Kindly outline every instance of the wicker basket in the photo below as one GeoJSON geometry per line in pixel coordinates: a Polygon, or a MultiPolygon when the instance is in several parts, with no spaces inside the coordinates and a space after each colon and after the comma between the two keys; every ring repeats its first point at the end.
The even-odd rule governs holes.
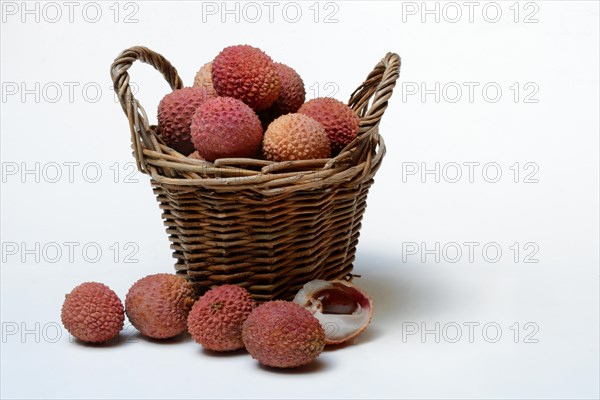
{"type": "Polygon", "coordinates": [[[193,282],[200,294],[215,285],[231,283],[246,287],[256,300],[289,299],[307,282],[314,279],[330,279],[350,278],[368,192],[385,153],[385,144],[378,131],[378,126],[399,75],[400,57],[390,52],[377,64],[366,80],[352,95],[348,103],[361,117],[359,136],[337,156],[329,159],[286,162],[274,162],[252,159],[219,159],[213,163],[188,158],[165,145],[154,125],[150,125],[145,111],[131,93],[128,70],[136,60],[148,63],[160,71],[173,90],[183,86],[175,68],[161,55],[143,47],[133,47],[122,52],[111,66],[111,76],[122,107],[129,121],[134,156],[139,170],[150,175],[153,189],[159,203],[176,262],[175,269],[193,282]]]}

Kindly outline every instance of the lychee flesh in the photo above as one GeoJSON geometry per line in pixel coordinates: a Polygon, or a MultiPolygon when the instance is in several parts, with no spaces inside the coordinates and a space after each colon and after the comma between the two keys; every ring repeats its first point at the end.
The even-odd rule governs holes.
{"type": "Polygon", "coordinates": [[[277,71],[271,58],[261,50],[247,45],[239,45],[224,48],[213,61],[211,74],[213,86],[219,96],[231,97],[239,99],[257,111],[267,109],[277,100],[280,90],[280,83],[277,71]]]}
{"type": "Polygon", "coordinates": [[[92,343],[104,342],[117,336],[124,326],[124,310],[120,299],[108,286],[95,282],[86,282],[74,288],[65,298],[61,312],[61,319],[64,326],[70,334],[80,340],[92,343]]]}
{"type": "Polygon", "coordinates": [[[211,162],[219,158],[255,157],[258,153],[263,136],[263,130],[259,119],[252,109],[241,101],[233,98],[223,97],[216,97],[205,102],[193,116],[191,129],[192,141],[200,156],[211,162]]]}
{"type": "Polygon", "coordinates": [[[314,119],[302,114],[286,114],[276,119],[270,124],[265,133],[263,141],[263,155],[267,160],[280,162],[281,161],[302,160],[328,158],[331,154],[329,141],[322,125],[314,119]]]}
{"type": "Polygon", "coordinates": [[[263,365],[279,368],[292,368],[306,365],[314,361],[323,350],[325,342],[325,335],[322,327],[318,320],[307,310],[295,303],[283,301],[271,301],[258,306],[250,315],[243,326],[243,340],[249,353],[263,365]]]}
{"type": "Polygon", "coordinates": [[[360,119],[356,112],[345,104],[333,98],[321,97],[309,101],[301,106],[298,112],[309,116],[320,122],[323,126],[331,143],[332,154],[336,155],[357,136],[359,129],[360,119]]]}
{"type": "Polygon", "coordinates": [[[170,274],[157,274],[147,276],[134,283],[127,293],[125,304],[126,313],[133,326],[146,336],[157,339],[164,339],[174,337],[186,330],[187,326],[187,316],[195,300],[195,291],[191,283],[181,276],[170,274]]]}
{"type": "Polygon", "coordinates": [[[294,302],[305,308],[319,320],[324,329],[326,338],[326,344],[341,344],[354,338],[364,331],[371,321],[373,310],[372,300],[363,292],[350,282],[340,280],[334,281],[314,280],[305,284],[295,297],[294,302]]]}
{"type": "Polygon", "coordinates": [[[178,89],[166,95],[159,104],[158,109],[158,124],[160,135],[168,146],[181,153],[187,155],[194,151],[194,147],[191,141],[191,123],[193,114],[207,99],[215,97],[214,93],[211,94],[205,87],[188,87],[186,88],[178,89]]]}
{"type": "Polygon", "coordinates": [[[197,72],[195,76],[193,86],[196,87],[204,87],[207,91],[212,97],[216,97],[216,92],[214,89],[212,81],[212,62],[208,62],[201,67],[197,72]]]}
{"type": "Polygon", "coordinates": [[[196,342],[213,351],[231,351],[244,348],[242,337],[242,326],[256,305],[249,292],[240,286],[227,284],[212,289],[205,293],[194,305],[188,317],[188,331],[196,342]]]}

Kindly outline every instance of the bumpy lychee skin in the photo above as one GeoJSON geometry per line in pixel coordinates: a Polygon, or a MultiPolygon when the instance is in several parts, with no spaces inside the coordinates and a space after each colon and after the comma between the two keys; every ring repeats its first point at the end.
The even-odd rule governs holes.
{"type": "Polygon", "coordinates": [[[78,339],[92,343],[100,343],[116,337],[122,329],[124,324],[124,316],[123,305],[115,292],[105,285],[97,282],[86,282],[73,289],[71,293],[67,294],[61,310],[61,320],[68,332],[78,339]]]}
{"type": "Polygon", "coordinates": [[[219,96],[231,97],[239,99],[257,111],[263,110],[271,106],[279,96],[280,88],[279,76],[271,58],[259,49],[246,45],[238,45],[225,48],[213,61],[211,75],[214,88],[219,96]]]}
{"type": "Polygon", "coordinates": [[[197,150],[188,155],[188,158],[199,160],[204,160],[197,150]]]}
{"type": "Polygon", "coordinates": [[[201,67],[197,72],[195,76],[193,86],[196,87],[204,87],[207,91],[212,97],[216,97],[216,92],[213,86],[211,74],[212,68],[212,62],[208,62],[201,67]]]}
{"type": "Polygon", "coordinates": [[[126,313],[133,326],[146,336],[157,339],[164,339],[173,337],[185,331],[187,326],[187,316],[195,300],[195,292],[192,285],[183,277],[171,274],[155,274],[140,279],[130,288],[127,294],[125,303],[126,313]]]}
{"type": "Polygon", "coordinates": [[[295,70],[285,64],[279,63],[274,63],[276,69],[281,83],[281,87],[279,96],[273,105],[278,112],[282,115],[289,113],[295,113],[303,104],[305,100],[305,88],[303,80],[295,70]]]}
{"type": "Polygon", "coordinates": [[[243,325],[243,340],[249,353],[262,364],[270,367],[285,368],[299,367],[310,363],[315,360],[322,351],[325,343],[325,335],[322,327],[318,320],[307,310],[295,303],[283,301],[271,301],[261,305],[254,310],[243,325]]]}
{"type": "Polygon", "coordinates": [[[332,150],[332,154],[336,155],[357,136],[359,130],[360,118],[349,106],[335,99],[322,97],[314,99],[307,102],[301,106],[298,112],[309,116],[320,122],[323,126],[331,143],[332,150]]]}
{"type": "Polygon", "coordinates": [[[231,351],[240,349],[244,347],[242,339],[242,325],[255,307],[255,303],[247,290],[237,285],[222,285],[208,291],[195,303],[188,317],[188,331],[196,342],[213,351],[231,351]]]}
{"type": "Polygon", "coordinates": [[[287,65],[280,63],[274,63],[276,69],[281,83],[281,87],[279,96],[272,106],[265,110],[257,113],[265,130],[271,122],[280,116],[290,113],[295,113],[301,107],[305,100],[305,89],[303,81],[296,71],[287,65]]]}
{"type": "Polygon", "coordinates": [[[158,111],[158,123],[160,134],[163,139],[168,146],[185,155],[187,155],[195,150],[191,141],[190,130],[192,116],[199,106],[204,103],[207,99],[215,97],[214,93],[211,94],[206,88],[200,87],[178,89],[166,95],[159,104],[158,111]]]}
{"type": "Polygon", "coordinates": [[[302,114],[287,114],[278,118],[270,124],[264,136],[263,145],[263,155],[268,160],[280,162],[281,161],[315,159],[326,158],[330,157],[330,143],[322,125],[314,119],[302,114]]]}
{"type": "Polygon", "coordinates": [[[200,156],[211,162],[219,158],[255,157],[259,150],[263,135],[262,124],[252,109],[241,101],[233,98],[223,97],[216,97],[205,102],[193,116],[191,129],[192,141],[200,156]]]}

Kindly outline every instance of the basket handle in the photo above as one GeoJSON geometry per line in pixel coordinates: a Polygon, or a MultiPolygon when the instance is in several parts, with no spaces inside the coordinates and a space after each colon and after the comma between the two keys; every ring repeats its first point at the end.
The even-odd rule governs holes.
{"type": "Polygon", "coordinates": [[[116,58],[111,66],[111,78],[121,106],[129,121],[133,149],[138,169],[142,172],[147,172],[146,164],[143,153],[142,140],[145,146],[153,150],[158,150],[159,144],[149,136],[149,132],[150,128],[146,114],[143,108],[133,94],[130,87],[130,77],[128,71],[135,61],[140,61],[151,65],[160,72],[173,90],[182,88],[183,84],[176,70],[170,62],[161,55],[145,47],[140,46],[136,46],[125,50],[116,58]]]}
{"type": "Polygon", "coordinates": [[[356,89],[351,95],[348,105],[356,111],[361,118],[359,135],[368,131],[378,125],[388,105],[388,101],[391,96],[400,72],[401,60],[398,54],[389,52],[374,68],[363,84],[356,89]],[[372,97],[372,102],[370,106],[368,105],[372,97]]]}

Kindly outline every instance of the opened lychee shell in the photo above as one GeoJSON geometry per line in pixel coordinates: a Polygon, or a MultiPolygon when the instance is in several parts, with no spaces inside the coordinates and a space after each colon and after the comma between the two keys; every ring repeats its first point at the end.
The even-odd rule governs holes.
{"type": "Polygon", "coordinates": [[[294,298],[294,302],[309,310],[320,322],[325,332],[325,344],[339,344],[354,338],[366,329],[372,318],[373,307],[372,300],[350,282],[339,280],[334,281],[314,280],[304,285],[294,298]]]}

